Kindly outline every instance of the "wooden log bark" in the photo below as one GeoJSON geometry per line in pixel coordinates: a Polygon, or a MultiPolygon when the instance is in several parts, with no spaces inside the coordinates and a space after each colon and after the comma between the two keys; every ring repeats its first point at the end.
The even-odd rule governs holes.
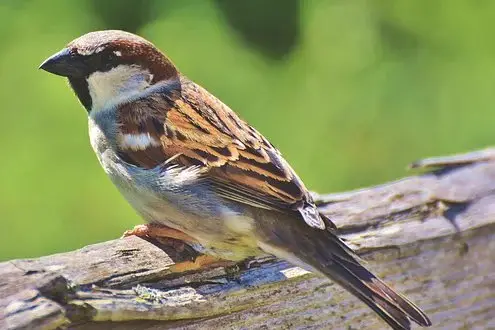
{"type": "MultiPolygon", "coordinates": [[[[333,283],[279,260],[260,260],[249,268],[219,267],[187,273],[172,273],[169,268],[176,262],[196,257],[189,249],[179,253],[166,247],[134,237],[87,246],[79,250],[34,259],[16,260],[0,263],[0,329],[52,329],[63,327],[78,329],[299,329],[384,329],[385,325],[364,305],[333,283]]],[[[434,329],[495,329],[495,148],[463,155],[430,159],[415,163],[412,167],[437,167],[431,171],[379,186],[340,194],[316,195],[320,209],[334,220],[343,236],[367,262],[373,271],[424,309],[432,320],[434,329]]]]}

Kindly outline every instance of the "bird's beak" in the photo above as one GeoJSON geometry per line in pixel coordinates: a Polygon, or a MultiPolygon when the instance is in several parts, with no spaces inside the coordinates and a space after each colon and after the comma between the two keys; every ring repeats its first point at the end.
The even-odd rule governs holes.
{"type": "Polygon", "coordinates": [[[89,70],[87,65],[82,57],[74,54],[67,48],[64,48],[44,61],[39,68],[51,73],[62,76],[69,77],[79,78],[83,77],[87,75],[89,70]]]}

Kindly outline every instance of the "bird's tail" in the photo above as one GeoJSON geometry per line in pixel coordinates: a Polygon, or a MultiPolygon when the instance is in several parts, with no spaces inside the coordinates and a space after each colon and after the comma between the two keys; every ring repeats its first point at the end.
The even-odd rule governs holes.
{"type": "Polygon", "coordinates": [[[325,274],[350,292],[365,303],[372,309],[394,329],[410,329],[410,319],[422,326],[430,326],[431,322],[425,314],[417,306],[402,295],[396,292],[358,263],[354,263],[347,260],[336,258],[333,265],[322,270],[325,274]]]}
{"type": "Polygon", "coordinates": [[[311,255],[306,254],[302,259],[324,275],[339,284],[366,304],[394,329],[401,330],[410,329],[411,325],[410,320],[411,320],[422,326],[430,326],[431,322],[423,311],[401,294],[397,293],[359,263],[358,259],[354,255],[351,249],[335,235],[331,234],[326,236],[324,241],[317,239],[311,242],[313,249],[306,250],[312,251],[311,255]]]}
{"type": "Polygon", "coordinates": [[[360,264],[359,259],[351,248],[336,236],[332,228],[323,230],[318,228],[308,226],[306,222],[299,218],[289,217],[278,212],[269,213],[265,210],[261,211],[254,209],[255,215],[262,225],[259,233],[264,243],[262,247],[264,251],[285,259],[301,267],[316,271],[332,280],[364,302],[395,330],[407,330],[411,328],[411,320],[422,326],[430,326],[431,322],[423,311],[405,297],[396,292],[360,264]]]}

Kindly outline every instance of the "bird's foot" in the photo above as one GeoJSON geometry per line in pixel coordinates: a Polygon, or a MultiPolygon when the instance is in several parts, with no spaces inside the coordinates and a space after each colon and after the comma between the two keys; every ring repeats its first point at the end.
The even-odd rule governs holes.
{"type": "Polygon", "coordinates": [[[231,267],[236,264],[235,262],[208,255],[198,255],[194,261],[185,261],[175,264],[170,268],[172,272],[184,272],[196,270],[200,269],[222,267],[231,267]]]}
{"type": "Polygon", "coordinates": [[[125,231],[121,238],[124,238],[130,236],[137,236],[143,238],[149,238],[154,239],[160,243],[164,245],[172,247],[178,252],[183,251],[185,247],[184,245],[185,243],[194,244],[198,242],[195,239],[188,235],[178,230],[169,227],[164,225],[154,224],[143,224],[141,225],[136,225],[133,229],[125,231]]]}
{"type": "MultiPolygon", "coordinates": [[[[142,224],[134,227],[133,229],[125,231],[121,238],[132,236],[137,236],[143,238],[148,238],[153,239],[164,245],[169,246],[179,253],[184,250],[186,244],[193,245],[198,243],[198,241],[192,237],[178,230],[159,224],[142,224]]],[[[202,268],[229,267],[236,264],[235,262],[222,259],[208,255],[200,254],[194,260],[182,261],[171,266],[171,272],[183,272],[201,269],[202,268]]]]}

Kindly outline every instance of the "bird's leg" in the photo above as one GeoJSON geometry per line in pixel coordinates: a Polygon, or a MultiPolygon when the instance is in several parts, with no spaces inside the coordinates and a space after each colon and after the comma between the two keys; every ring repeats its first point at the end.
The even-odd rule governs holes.
{"type": "Polygon", "coordinates": [[[221,259],[217,257],[209,255],[202,254],[197,256],[194,261],[186,261],[180,262],[175,264],[170,268],[172,272],[183,272],[201,269],[204,268],[227,267],[230,267],[236,264],[234,261],[224,260],[226,259],[221,259]]]}
{"type": "Polygon", "coordinates": [[[172,228],[164,225],[158,224],[143,224],[135,226],[132,230],[127,230],[122,236],[122,238],[130,236],[146,237],[155,238],[171,238],[182,241],[188,243],[198,243],[197,240],[181,231],[172,228]]]}
{"type": "MultiPolygon", "coordinates": [[[[181,231],[159,224],[143,224],[135,226],[132,230],[128,230],[122,235],[122,239],[129,236],[136,236],[144,238],[151,238],[156,240],[162,244],[173,247],[178,252],[184,251],[184,244],[200,244],[197,240],[181,231]]],[[[222,267],[231,266],[235,264],[234,262],[218,258],[210,255],[201,254],[194,259],[195,260],[179,262],[170,267],[173,272],[183,272],[195,270],[203,268],[222,267]]]]}
{"type": "Polygon", "coordinates": [[[124,238],[130,236],[138,236],[138,237],[155,239],[162,244],[173,247],[178,252],[184,250],[184,243],[192,244],[199,243],[194,238],[180,231],[161,224],[143,224],[135,226],[132,230],[125,231],[121,238],[124,238]]]}

